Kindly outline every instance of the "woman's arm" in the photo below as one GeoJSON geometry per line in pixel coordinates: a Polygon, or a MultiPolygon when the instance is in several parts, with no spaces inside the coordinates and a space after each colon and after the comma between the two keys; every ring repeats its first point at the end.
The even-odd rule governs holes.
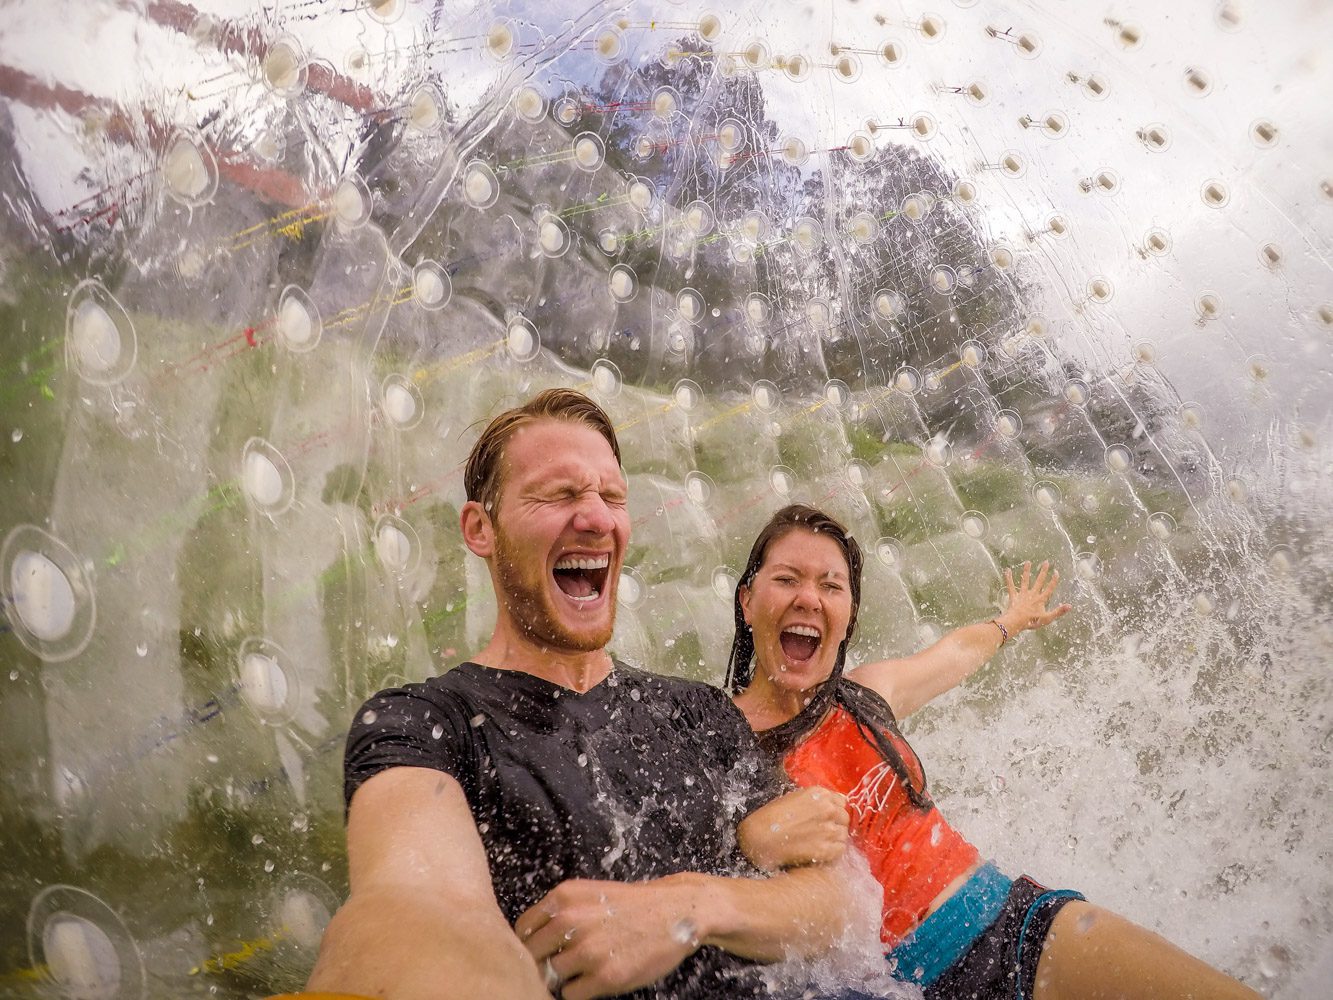
{"type": "Polygon", "coordinates": [[[994,619],[954,630],[926,649],[905,658],[881,661],[861,666],[850,675],[855,681],[874,690],[887,700],[897,718],[903,718],[959,684],[985,664],[1007,640],[1022,631],[1044,627],[1071,610],[1071,605],[1064,603],[1048,610],[1047,605],[1059,581],[1059,571],[1049,571],[1049,562],[1043,562],[1035,579],[1031,579],[1031,562],[1024,562],[1021,583],[1015,585],[1011,569],[1004,571],[1009,600],[1006,609],[994,619]]]}
{"type": "Polygon", "coordinates": [[[847,845],[849,816],[844,796],[828,789],[814,786],[788,792],[750,813],[737,827],[737,841],[746,858],[759,869],[769,871],[837,861],[842,857],[847,845]]]}

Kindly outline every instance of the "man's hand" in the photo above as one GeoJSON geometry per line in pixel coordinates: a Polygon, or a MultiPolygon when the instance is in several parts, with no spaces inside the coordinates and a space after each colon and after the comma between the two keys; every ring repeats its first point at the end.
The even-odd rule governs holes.
{"type": "Polygon", "coordinates": [[[667,975],[699,947],[703,933],[700,926],[702,895],[689,875],[676,875],[636,884],[573,879],[560,884],[518,918],[514,930],[547,976],[547,986],[565,1000],[582,1000],[628,992],[657,981],[667,975]]]}
{"type": "Polygon", "coordinates": [[[737,826],[737,840],[744,854],[758,869],[770,871],[814,863],[831,863],[841,858],[847,846],[849,816],[844,795],[823,788],[812,787],[799,789],[779,797],[751,813],[737,826]]]}
{"type": "Polygon", "coordinates": [[[1031,579],[1031,561],[1023,563],[1023,570],[1020,583],[1016,585],[1012,570],[1005,569],[1005,580],[1008,593],[1008,606],[1000,618],[1011,633],[1041,628],[1061,617],[1071,609],[1071,604],[1063,603],[1048,610],[1047,606],[1058,584],[1060,577],[1058,570],[1050,571],[1049,562],[1042,562],[1035,580],[1031,579]]]}

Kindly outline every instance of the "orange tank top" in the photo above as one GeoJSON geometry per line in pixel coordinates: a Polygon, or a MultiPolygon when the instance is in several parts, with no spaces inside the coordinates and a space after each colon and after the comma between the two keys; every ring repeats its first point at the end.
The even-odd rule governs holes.
{"type": "MultiPolygon", "coordinates": [[[[883,888],[882,942],[893,947],[924,919],[931,901],[952,881],[979,861],[979,851],[952,828],[933,805],[922,808],[913,805],[893,769],[860,732],[854,719],[840,706],[835,707],[809,737],[785,756],[784,767],[797,786],[823,786],[847,796],[851,839],[868,859],[872,873],[883,888]]],[[[897,748],[917,788],[925,782],[919,759],[901,736],[890,730],[885,733],[897,748]]]]}

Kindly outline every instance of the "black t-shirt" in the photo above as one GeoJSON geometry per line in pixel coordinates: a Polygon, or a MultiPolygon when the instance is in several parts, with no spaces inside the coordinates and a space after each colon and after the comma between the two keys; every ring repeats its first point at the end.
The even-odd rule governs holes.
{"type": "MultiPolygon", "coordinates": [[[[510,923],[557,884],[569,878],[639,881],[685,871],[722,875],[755,874],[736,847],[735,823],[780,792],[778,774],[761,759],[748,724],[724,693],[708,685],[647,673],[616,662],[608,678],[582,695],[528,674],[466,662],[444,675],[377,694],[359,710],[349,734],[345,762],[345,794],[348,804],[357,788],[376,773],[395,766],[427,767],[448,773],[462,785],[487,853],[496,897],[510,923]]],[[[767,997],[752,964],[713,948],[702,948],[657,986],[630,994],[637,998],[767,997]]]]}

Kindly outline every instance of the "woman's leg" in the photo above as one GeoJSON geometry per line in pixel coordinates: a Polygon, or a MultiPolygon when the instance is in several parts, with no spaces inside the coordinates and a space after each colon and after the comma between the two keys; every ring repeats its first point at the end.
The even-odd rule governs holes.
{"type": "Polygon", "coordinates": [[[1051,924],[1038,964],[1034,1000],[1259,1000],[1259,994],[1190,955],[1159,936],[1111,912],[1077,900],[1064,905],[1051,924]]]}

